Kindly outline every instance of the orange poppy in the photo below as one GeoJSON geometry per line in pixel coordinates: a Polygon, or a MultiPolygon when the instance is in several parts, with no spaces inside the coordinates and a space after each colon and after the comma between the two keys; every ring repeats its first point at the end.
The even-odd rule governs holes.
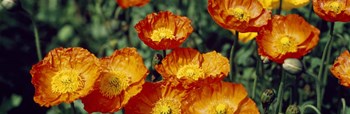
{"type": "Polygon", "coordinates": [[[305,55],[309,52],[318,44],[320,31],[318,29],[307,22],[301,17],[295,14],[290,14],[292,15],[282,16],[278,15],[274,16],[267,26],[263,27],[261,31],[260,30],[256,39],[257,43],[259,47],[258,51],[261,56],[265,56],[269,59],[273,61],[278,63],[282,63],[287,58],[299,58],[305,55]]]}
{"type": "Polygon", "coordinates": [[[217,83],[209,86],[205,86],[201,88],[191,92],[190,93],[188,98],[189,104],[186,105],[187,108],[185,113],[192,114],[259,114],[259,111],[254,101],[248,97],[248,94],[242,84],[236,84],[225,82],[219,82],[217,83]]]}
{"type": "Polygon", "coordinates": [[[124,9],[134,6],[139,6],[137,7],[143,6],[150,2],[150,0],[116,0],[116,1],[120,7],[124,8],[124,9]]]}
{"type": "Polygon", "coordinates": [[[318,16],[327,21],[331,22],[340,21],[345,22],[349,22],[350,20],[350,0],[313,0],[313,7],[314,11],[318,16]]]}
{"type": "Polygon", "coordinates": [[[168,11],[164,12],[162,12],[149,14],[146,18],[135,25],[135,29],[137,30],[139,38],[147,45],[152,48],[156,50],[161,50],[177,48],[188,38],[188,36],[192,33],[193,29],[191,25],[191,20],[190,20],[186,17],[174,15],[174,14],[168,11]]]}
{"type": "Polygon", "coordinates": [[[128,102],[130,98],[134,96],[140,92],[144,83],[144,80],[148,73],[148,71],[146,67],[143,63],[142,57],[138,54],[135,48],[125,48],[120,50],[116,50],[111,56],[107,57],[101,59],[101,66],[103,69],[99,78],[98,78],[94,87],[95,89],[90,94],[81,99],[84,104],[84,109],[88,112],[115,112],[119,110],[128,102]]]}
{"type": "Polygon", "coordinates": [[[226,29],[232,29],[236,30],[240,32],[258,32],[259,28],[267,24],[269,19],[271,18],[271,11],[263,8],[263,6],[256,0],[208,0],[208,11],[211,16],[216,23],[222,27],[226,29]]]}
{"type": "Polygon", "coordinates": [[[191,86],[194,84],[199,84],[200,82],[207,83],[207,81],[212,81],[221,80],[226,77],[229,71],[230,71],[228,59],[220,54],[214,51],[203,54],[199,53],[197,50],[189,48],[176,48],[162,60],[161,64],[156,65],[155,68],[161,75],[164,79],[170,82],[175,85],[179,84],[180,82],[185,86],[191,86]]]}
{"type": "Polygon", "coordinates": [[[70,103],[77,99],[85,96],[90,93],[97,78],[98,78],[100,72],[100,68],[99,60],[91,53],[87,50],[82,48],[76,47],[74,48],[56,48],[50,51],[46,57],[41,61],[33,66],[30,72],[32,76],[32,84],[34,85],[35,89],[34,101],[42,106],[46,106],[47,107],[57,105],[63,102],[70,103]]]}
{"type": "Polygon", "coordinates": [[[339,83],[344,86],[346,87],[350,87],[350,54],[348,50],[347,50],[343,52],[336,60],[330,70],[331,70],[332,74],[337,78],[338,78],[340,82],[339,83]]]}
{"type": "Polygon", "coordinates": [[[146,82],[143,86],[143,88],[141,92],[135,96],[130,99],[128,103],[124,108],[126,114],[178,114],[182,114],[184,108],[183,105],[187,102],[183,100],[187,97],[188,92],[179,86],[171,86],[168,84],[161,82],[154,83],[148,82],[146,82]]]}

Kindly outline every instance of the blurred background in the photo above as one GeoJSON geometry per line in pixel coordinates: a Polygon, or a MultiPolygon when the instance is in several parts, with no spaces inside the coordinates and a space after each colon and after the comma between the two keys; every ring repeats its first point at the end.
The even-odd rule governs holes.
{"type": "MultiPolygon", "coordinates": [[[[182,46],[185,47],[197,48],[200,52],[217,51],[228,58],[234,35],[231,32],[220,27],[213,21],[207,11],[207,0],[153,0],[145,6],[139,7],[133,7],[125,9],[120,8],[115,0],[21,0],[20,3],[32,16],[38,28],[41,48],[40,49],[44,56],[52,49],[58,47],[82,47],[87,49],[99,57],[108,56],[116,49],[120,49],[126,47],[136,47],[142,56],[147,67],[152,70],[152,59],[154,55],[162,52],[153,50],[145,45],[138,37],[134,27],[137,22],[145,18],[147,14],[162,11],[170,11],[178,15],[186,16],[192,20],[192,24],[194,31],[182,46]]],[[[29,72],[32,66],[38,62],[38,58],[36,52],[32,21],[29,16],[18,10],[14,9],[9,10],[4,7],[0,6],[0,114],[13,114],[26,113],[41,114],[48,113],[52,114],[61,113],[72,113],[69,104],[63,104],[49,108],[41,107],[33,101],[34,90],[29,72]]],[[[316,100],[314,79],[311,75],[316,75],[318,71],[322,51],[329,36],[329,24],[319,18],[316,14],[310,13],[311,4],[304,7],[282,12],[284,15],[293,13],[302,16],[312,24],[321,30],[320,40],[318,46],[306,56],[302,60],[308,73],[304,73],[297,76],[291,75],[287,77],[290,82],[287,82],[283,99],[283,111],[290,104],[315,104],[316,100]]],[[[256,44],[254,40],[246,43],[240,42],[236,56],[237,62],[235,63],[238,69],[233,81],[236,83],[243,83],[250,96],[255,95],[254,99],[261,110],[260,96],[262,91],[268,88],[278,89],[280,78],[280,71],[281,67],[275,63],[264,64],[265,72],[265,76],[257,76],[255,75],[257,61],[261,58],[257,55],[256,48],[256,44]],[[256,76],[258,79],[256,92],[252,93],[253,80],[256,76]]],[[[345,98],[346,102],[350,102],[350,94],[349,90],[339,85],[336,79],[329,74],[328,83],[325,87],[326,88],[322,112],[326,114],[335,114],[339,112],[341,106],[340,99],[345,98]]],[[[347,49],[350,49],[350,23],[339,23],[335,24],[335,32],[336,36],[332,47],[331,64],[340,53],[347,49]]],[[[79,101],[75,101],[80,113],[84,113],[83,106],[79,101]]],[[[306,113],[314,113],[307,109],[306,113]]]]}

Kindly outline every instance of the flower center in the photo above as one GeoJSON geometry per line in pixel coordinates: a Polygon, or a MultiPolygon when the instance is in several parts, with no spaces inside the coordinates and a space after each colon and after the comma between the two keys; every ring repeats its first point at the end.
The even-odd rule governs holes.
{"type": "Polygon", "coordinates": [[[102,95],[110,98],[118,95],[129,86],[129,80],[126,74],[121,72],[105,72],[107,73],[102,73],[101,76],[102,79],[101,80],[99,90],[100,88],[100,93],[102,93],[102,95]]]}
{"type": "Polygon", "coordinates": [[[343,9],[343,5],[340,3],[336,1],[330,1],[332,2],[327,2],[324,7],[326,11],[329,10],[327,11],[332,11],[336,13],[337,14],[339,14],[343,9]]]}
{"type": "Polygon", "coordinates": [[[297,45],[294,39],[290,37],[284,36],[286,37],[282,37],[280,40],[280,42],[277,42],[275,46],[277,50],[275,50],[279,53],[284,55],[285,54],[288,52],[296,52],[297,50],[297,45]]]}
{"type": "Polygon", "coordinates": [[[163,39],[173,39],[175,38],[174,33],[173,31],[167,28],[164,27],[160,28],[159,28],[155,30],[154,29],[151,35],[151,37],[152,41],[156,41],[158,42],[162,40],[163,39]]]}
{"type": "Polygon", "coordinates": [[[79,73],[77,72],[66,70],[56,73],[56,75],[52,77],[51,86],[53,92],[56,93],[60,93],[62,94],[67,93],[74,92],[83,87],[83,81],[79,75],[79,73]]]}
{"type": "Polygon", "coordinates": [[[223,104],[220,104],[215,107],[216,114],[226,114],[227,110],[227,106],[223,104]]]}
{"type": "Polygon", "coordinates": [[[200,68],[199,65],[184,65],[186,66],[182,66],[177,73],[177,78],[181,78],[185,76],[191,78],[195,80],[199,80],[197,79],[202,78],[205,76],[203,69],[200,68]]]}
{"type": "Polygon", "coordinates": [[[249,19],[249,14],[246,12],[241,8],[229,8],[228,10],[229,14],[234,16],[236,18],[241,21],[248,21],[249,19]]]}
{"type": "Polygon", "coordinates": [[[181,105],[180,105],[181,103],[177,100],[170,98],[163,98],[158,101],[157,101],[155,105],[152,109],[152,114],[180,114],[181,112],[181,108],[180,110],[181,105]]]}

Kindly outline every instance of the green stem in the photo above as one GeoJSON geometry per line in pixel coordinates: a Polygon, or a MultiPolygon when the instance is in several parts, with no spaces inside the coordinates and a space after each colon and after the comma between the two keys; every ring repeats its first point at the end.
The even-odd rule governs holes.
{"type": "Polygon", "coordinates": [[[33,19],[33,23],[34,33],[35,39],[36,49],[39,62],[41,59],[42,61],[42,56],[40,48],[41,47],[40,44],[39,38],[38,31],[37,27],[33,19]]]}
{"type": "Polygon", "coordinates": [[[166,50],[163,50],[163,58],[165,58],[166,54],[166,50]]]}
{"type": "Polygon", "coordinates": [[[311,105],[303,105],[301,108],[301,114],[304,114],[304,112],[306,109],[307,108],[313,109],[317,114],[321,114],[321,113],[315,106],[311,105]]]}
{"type": "Polygon", "coordinates": [[[275,113],[278,114],[278,113],[282,112],[282,105],[283,91],[284,86],[285,72],[283,69],[282,72],[280,84],[278,89],[277,98],[277,102],[276,109],[275,113]]]}
{"type": "Polygon", "coordinates": [[[310,5],[309,8],[309,13],[308,18],[307,19],[309,23],[312,17],[313,11],[313,6],[312,2],[308,5],[310,5]]]}
{"type": "Polygon", "coordinates": [[[346,102],[344,98],[341,98],[342,106],[341,114],[345,114],[346,112],[346,102]]]}
{"type": "Polygon", "coordinates": [[[75,107],[74,106],[74,102],[71,103],[71,108],[73,112],[73,114],[77,114],[76,111],[75,107]]]}
{"type": "Polygon", "coordinates": [[[280,15],[282,11],[282,4],[283,0],[278,0],[280,1],[278,10],[277,11],[277,15],[280,15]]]}
{"type": "Polygon", "coordinates": [[[32,22],[33,26],[33,31],[35,39],[35,43],[37,55],[39,61],[42,60],[42,54],[40,48],[41,50],[40,42],[39,33],[37,28],[36,23],[33,16],[25,9],[23,7],[23,11],[24,15],[28,16],[32,22]]]}
{"type": "Polygon", "coordinates": [[[255,96],[255,91],[257,82],[258,76],[260,77],[264,77],[264,71],[265,73],[263,64],[262,59],[261,61],[258,53],[258,47],[256,47],[257,57],[258,61],[257,59],[257,69],[256,67],[257,70],[255,78],[254,76],[253,90],[252,95],[253,93],[252,97],[254,100],[255,96]]]}
{"type": "Polygon", "coordinates": [[[258,75],[255,75],[254,78],[253,88],[252,93],[252,99],[256,98],[255,97],[255,94],[257,82],[257,79],[258,75]]]}
{"type": "Polygon", "coordinates": [[[321,109],[322,100],[323,92],[325,90],[321,90],[321,86],[324,86],[325,82],[324,84],[325,81],[326,83],[327,75],[323,74],[322,76],[322,73],[324,73],[325,67],[325,65],[327,65],[329,61],[329,55],[330,57],[329,53],[330,55],[331,46],[333,39],[334,24],[336,23],[332,22],[331,23],[330,34],[331,36],[326,45],[323,51],[320,67],[317,78],[319,78],[317,79],[323,82],[319,83],[320,82],[316,81],[316,89],[317,103],[317,107],[320,111],[321,109]]]}
{"type": "Polygon", "coordinates": [[[237,70],[237,66],[235,64],[235,55],[238,45],[238,38],[239,32],[236,31],[233,44],[231,48],[230,55],[230,67],[231,71],[229,77],[229,79],[232,83],[233,81],[233,77],[235,72],[235,74],[236,78],[238,73],[237,70]]]}

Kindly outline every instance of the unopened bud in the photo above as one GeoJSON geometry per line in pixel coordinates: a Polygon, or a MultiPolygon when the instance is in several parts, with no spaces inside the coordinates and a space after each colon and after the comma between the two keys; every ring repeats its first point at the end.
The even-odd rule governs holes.
{"type": "Polygon", "coordinates": [[[286,111],[286,114],[300,114],[300,110],[298,106],[294,104],[293,105],[289,105],[286,111]]]}
{"type": "Polygon", "coordinates": [[[163,58],[164,57],[160,54],[155,54],[152,61],[152,65],[153,67],[158,64],[160,64],[163,58]]]}
{"type": "Polygon", "coordinates": [[[276,94],[275,90],[271,89],[265,89],[262,94],[261,96],[261,100],[262,104],[267,105],[271,104],[275,99],[276,95],[276,94]]]}
{"type": "Polygon", "coordinates": [[[260,56],[262,62],[266,64],[266,63],[270,63],[270,59],[269,61],[268,57],[264,56],[260,56]]]}
{"type": "Polygon", "coordinates": [[[283,69],[292,74],[297,74],[301,73],[302,69],[303,71],[303,66],[300,60],[295,58],[288,58],[286,59],[285,59],[283,64],[282,65],[283,69]]]}

